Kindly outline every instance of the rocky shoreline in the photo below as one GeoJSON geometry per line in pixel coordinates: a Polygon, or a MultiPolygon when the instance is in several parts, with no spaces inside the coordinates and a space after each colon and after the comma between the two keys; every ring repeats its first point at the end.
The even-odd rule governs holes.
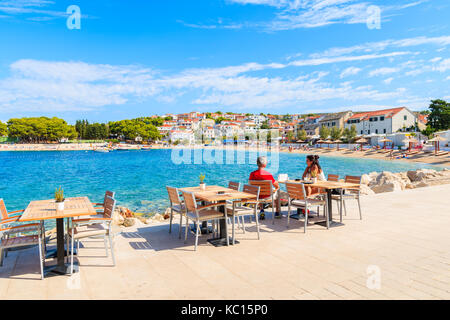
{"type": "MultiPolygon", "coordinates": [[[[408,189],[412,189],[444,184],[450,184],[450,170],[446,168],[440,171],[429,169],[422,169],[411,171],[396,173],[385,171],[380,173],[374,172],[362,175],[361,190],[361,195],[370,195],[388,192],[399,192],[408,189]]],[[[145,225],[163,222],[170,218],[170,208],[167,208],[164,214],[157,213],[149,217],[142,214],[133,212],[126,207],[118,206],[113,215],[113,224],[117,226],[128,227],[134,226],[138,221],[145,225]]]]}

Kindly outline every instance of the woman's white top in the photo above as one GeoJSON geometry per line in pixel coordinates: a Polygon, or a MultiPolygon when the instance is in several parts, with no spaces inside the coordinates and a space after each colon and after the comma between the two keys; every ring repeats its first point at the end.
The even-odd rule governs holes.
{"type": "MultiPolygon", "coordinates": [[[[326,181],[326,178],[324,174],[323,170],[322,170],[317,177],[318,181],[326,181]]],[[[306,179],[310,180],[312,178],[310,173],[307,173],[306,175],[306,179]]]]}

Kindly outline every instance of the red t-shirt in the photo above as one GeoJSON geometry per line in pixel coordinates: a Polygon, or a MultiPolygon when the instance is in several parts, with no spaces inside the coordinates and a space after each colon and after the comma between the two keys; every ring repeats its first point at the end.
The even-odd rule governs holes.
{"type": "Polygon", "coordinates": [[[249,180],[271,180],[273,184],[275,181],[275,180],[271,173],[262,169],[258,169],[250,174],[249,180]]]}

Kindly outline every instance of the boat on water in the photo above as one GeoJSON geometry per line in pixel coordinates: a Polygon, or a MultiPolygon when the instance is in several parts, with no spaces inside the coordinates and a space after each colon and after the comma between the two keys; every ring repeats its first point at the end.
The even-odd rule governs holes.
{"type": "Polygon", "coordinates": [[[143,146],[141,146],[141,150],[146,151],[150,150],[153,148],[151,146],[145,145],[143,146]]]}
{"type": "Polygon", "coordinates": [[[108,153],[113,150],[111,150],[107,148],[96,148],[92,151],[96,152],[103,153],[108,153]]]}

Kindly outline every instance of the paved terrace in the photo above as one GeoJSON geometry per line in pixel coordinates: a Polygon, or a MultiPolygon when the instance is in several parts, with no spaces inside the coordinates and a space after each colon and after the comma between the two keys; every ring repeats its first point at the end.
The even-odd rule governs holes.
{"type": "Polygon", "coordinates": [[[41,299],[450,299],[450,184],[395,193],[380,194],[366,197],[362,200],[364,220],[360,222],[355,204],[348,204],[349,214],[345,219],[345,226],[328,230],[317,225],[309,227],[307,235],[303,234],[302,222],[291,220],[291,229],[285,227],[286,219],[277,220],[274,227],[269,220],[263,221],[261,240],[256,241],[256,232],[238,233],[239,245],[219,248],[212,247],[202,238],[197,252],[193,251],[194,236],[190,236],[186,245],[178,238],[176,225],[174,234],[169,235],[167,224],[144,225],[125,230],[116,239],[117,267],[111,267],[111,260],[104,257],[103,241],[93,240],[84,241],[80,254],[81,272],[74,277],[60,276],[39,280],[39,268],[36,248],[10,253],[0,271],[0,299],[34,298],[41,299]],[[375,291],[367,288],[367,268],[371,265],[379,266],[381,273],[381,288],[375,291]]]}

